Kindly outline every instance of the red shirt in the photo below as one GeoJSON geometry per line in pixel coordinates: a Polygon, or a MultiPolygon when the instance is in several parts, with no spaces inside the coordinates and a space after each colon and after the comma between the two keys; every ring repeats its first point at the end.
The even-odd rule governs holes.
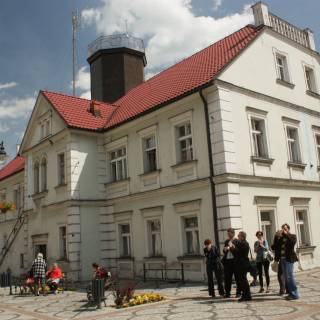
{"type": "Polygon", "coordinates": [[[62,277],[62,272],[60,268],[58,267],[54,269],[51,269],[50,273],[49,271],[49,278],[52,279],[58,279],[62,277]]]}

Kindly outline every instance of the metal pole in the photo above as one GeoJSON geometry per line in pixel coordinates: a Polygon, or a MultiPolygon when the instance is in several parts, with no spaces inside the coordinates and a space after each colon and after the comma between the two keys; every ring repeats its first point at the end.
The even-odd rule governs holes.
{"type": "Polygon", "coordinates": [[[78,23],[78,15],[77,11],[73,11],[75,12],[72,12],[72,57],[73,61],[72,66],[72,78],[73,96],[75,96],[76,92],[76,50],[76,31],[78,23]]]}
{"type": "Polygon", "coordinates": [[[11,274],[11,270],[9,269],[7,270],[8,278],[9,293],[9,295],[10,295],[14,294],[12,292],[12,287],[11,274]]]}
{"type": "Polygon", "coordinates": [[[144,262],[143,264],[143,274],[144,282],[146,282],[146,266],[144,262]]]}
{"type": "Polygon", "coordinates": [[[183,263],[181,263],[181,264],[181,278],[183,285],[185,282],[184,267],[183,263]]]}

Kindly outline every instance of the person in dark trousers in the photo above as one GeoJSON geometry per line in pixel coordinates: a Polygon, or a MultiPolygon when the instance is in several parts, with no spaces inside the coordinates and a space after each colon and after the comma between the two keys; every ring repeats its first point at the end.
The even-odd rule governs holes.
{"type": "Polygon", "coordinates": [[[235,235],[235,231],[233,228],[229,228],[227,231],[228,238],[225,242],[223,252],[224,252],[223,261],[224,270],[225,290],[225,296],[226,298],[230,298],[231,294],[232,280],[234,275],[234,277],[237,285],[237,291],[235,295],[240,296],[241,293],[238,286],[237,275],[236,271],[235,273],[236,267],[234,254],[231,252],[230,248],[235,244],[236,240],[235,235]]]}
{"type": "Polygon", "coordinates": [[[293,271],[294,265],[298,260],[296,253],[294,249],[297,241],[296,235],[290,233],[290,227],[287,223],[283,224],[279,233],[280,238],[279,239],[274,247],[275,255],[275,260],[279,262],[281,266],[282,273],[284,278],[288,293],[287,300],[295,300],[299,299],[299,295],[298,290],[293,271]]]}
{"type": "Polygon", "coordinates": [[[260,286],[260,290],[259,293],[265,292],[264,291],[263,274],[263,270],[266,280],[266,284],[267,286],[266,290],[267,294],[269,291],[270,280],[269,271],[270,263],[268,259],[266,257],[266,253],[267,253],[269,249],[269,245],[267,240],[263,238],[263,232],[261,231],[256,231],[256,236],[258,240],[254,243],[254,250],[256,254],[256,261],[259,277],[260,286]]]}
{"type": "MultiPolygon", "coordinates": [[[[277,277],[280,289],[279,291],[279,295],[281,296],[287,293],[288,293],[286,286],[285,279],[282,270],[281,263],[278,263],[278,266],[277,277]]],[[[278,231],[277,231],[274,237],[273,243],[271,247],[272,250],[276,252],[276,248],[280,248],[278,247],[282,245],[281,244],[282,230],[278,231]]],[[[281,262],[278,260],[276,256],[275,259],[277,262],[281,262]]],[[[279,259],[279,254],[278,253],[278,257],[279,259]]]]}
{"type": "Polygon", "coordinates": [[[237,280],[238,278],[238,285],[241,292],[241,296],[238,302],[248,301],[252,300],[250,288],[249,283],[247,279],[247,275],[250,265],[249,257],[248,257],[250,249],[249,243],[246,240],[246,233],[242,231],[238,235],[238,239],[235,243],[230,246],[230,250],[235,257],[237,280]]]}
{"type": "Polygon", "coordinates": [[[213,242],[209,239],[204,240],[204,254],[206,258],[206,268],[208,283],[208,290],[209,296],[214,297],[215,297],[215,293],[213,277],[214,272],[215,276],[217,282],[219,294],[220,296],[224,296],[223,275],[222,276],[223,269],[222,262],[221,264],[220,258],[220,254],[218,248],[211,243],[213,242]]]}

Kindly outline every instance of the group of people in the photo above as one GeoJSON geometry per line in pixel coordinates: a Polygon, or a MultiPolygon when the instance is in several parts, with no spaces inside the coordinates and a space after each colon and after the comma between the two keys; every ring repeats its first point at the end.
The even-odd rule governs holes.
{"type": "Polygon", "coordinates": [[[232,281],[234,277],[236,285],[236,296],[239,302],[252,300],[250,285],[247,278],[249,272],[253,275],[254,279],[253,283],[256,283],[256,275],[253,269],[256,267],[259,277],[260,289],[260,293],[264,292],[269,293],[270,287],[270,281],[269,270],[271,261],[277,268],[278,280],[280,288],[279,293],[281,296],[287,294],[286,299],[291,300],[299,299],[298,291],[293,272],[294,264],[298,259],[294,248],[297,240],[296,236],[290,232],[290,227],[286,222],[275,235],[274,240],[272,245],[265,239],[262,231],[256,231],[257,240],[254,244],[254,250],[256,257],[254,262],[250,247],[246,239],[247,237],[246,232],[240,231],[236,237],[234,228],[227,229],[228,238],[224,243],[222,259],[218,247],[213,245],[212,241],[208,239],[204,241],[204,254],[206,258],[206,264],[208,284],[208,292],[210,296],[215,297],[214,279],[213,275],[214,273],[217,284],[219,295],[226,298],[231,298],[232,281]],[[263,272],[266,280],[266,290],[264,287],[264,281],[263,272]],[[251,258],[250,262],[249,254],[251,258]]]}
{"type": "Polygon", "coordinates": [[[59,267],[57,263],[53,263],[52,267],[47,270],[47,265],[42,253],[38,253],[36,258],[33,262],[32,267],[27,277],[26,283],[27,287],[29,287],[31,291],[34,291],[35,295],[39,296],[40,292],[40,287],[45,295],[45,291],[44,288],[46,284],[55,295],[58,288],[60,282],[63,276],[61,268],[59,267]]]}

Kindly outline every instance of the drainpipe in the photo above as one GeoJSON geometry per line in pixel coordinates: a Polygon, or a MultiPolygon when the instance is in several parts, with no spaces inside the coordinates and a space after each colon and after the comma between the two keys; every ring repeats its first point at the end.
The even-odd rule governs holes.
{"type": "Polygon", "coordinates": [[[212,153],[212,146],[210,136],[210,126],[209,117],[208,104],[206,99],[203,94],[203,89],[200,89],[199,94],[204,106],[205,119],[206,125],[206,129],[207,143],[209,160],[210,174],[210,185],[212,201],[213,211],[214,236],[216,245],[219,250],[220,246],[218,228],[218,216],[216,202],[216,191],[215,184],[213,180],[214,174],[213,160],[212,153]]]}

